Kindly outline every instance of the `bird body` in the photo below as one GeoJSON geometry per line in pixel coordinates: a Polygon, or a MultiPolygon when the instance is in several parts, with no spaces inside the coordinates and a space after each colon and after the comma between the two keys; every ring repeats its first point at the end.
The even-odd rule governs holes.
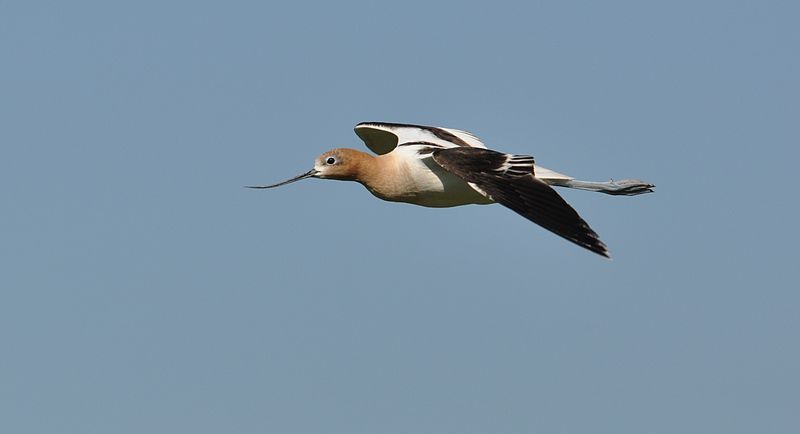
{"type": "MultiPolygon", "coordinates": [[[[352,172],[352,177],[346,179],[357,181],[366,187],[372,194],[381,199],[396,202],[404,202],[429,207],[450,207],[471,204],[488,204],[493,203],[490,199],[478,192],[461,178],[447,171],[433,161],[431,155],[420,154],[426,145],[414,145],[412,146],[402,146],[387,154],[374,156],[350,149],[337,149],[323,155],[326,159],[330,156],[345,161],[356,159],[355,165],[358,169],[352,172]]],[[[323,171],[323,166],[318,170],[323,171]]]]}
{"type": "Polygon", "coordinates": [[[356,125],[355,132],[377,156],[347,148],[338,148],[325,152],[316,159],[313,170],[278,184],[250,188],[272,188],[302,179],[311,177],[359,182],[378,198],[389,201],[409,203],[429,207],[449,207],[462,205],[499,203],[562,237],[603,256],[609,257],[608,251],[597,235],[572,207],[563,200],[550,186],[556,186],[603,192],[614,195],[635,195],[652,191],[653,185],[636,180],[600,182],[579,181],[569,176],[536,165],[532,156],[508,154],[487,149],[476,136],[461,130],[406,124],[367,122],[356,125]]]}

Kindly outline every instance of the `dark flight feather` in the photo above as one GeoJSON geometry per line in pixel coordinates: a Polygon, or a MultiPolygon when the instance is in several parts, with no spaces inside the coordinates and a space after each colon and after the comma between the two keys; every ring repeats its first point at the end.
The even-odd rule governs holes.
{"type": "Polygon", "coordinates": [[[516,212],[527,219],[574,243],[605,257],[610,257],[607,248],[598,236],[568,203],[551,187],[533,176],[533,157],[506,154],[481,148],[459,147],[460,148],[438,149],[432,152],[434,161],[446,170],[474,185],[480,192],[494,201],[516,212]]]}

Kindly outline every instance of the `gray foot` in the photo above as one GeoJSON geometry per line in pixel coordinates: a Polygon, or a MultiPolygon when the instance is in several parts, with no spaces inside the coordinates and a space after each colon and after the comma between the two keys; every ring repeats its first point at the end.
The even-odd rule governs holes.
{"type": "Polygon", "coordinates": [[[655,185],[634,179],[625,179],[621,180],[610,180],[608,184],[608,188],[601,190],[602,192],[613,195],[628,195],[630,196],[653,192],[655,185]]]}
{"type": "Polygon", "coordinates": [[[607,182],[581,181],[581,180],[570,179],[565,181],[560,181],[554,185],[571,188],[592,191],[600,192],[612,195],[626,195],[630,196],[653,192],[654,185],[635,179],[611,180],[607,182]]]}

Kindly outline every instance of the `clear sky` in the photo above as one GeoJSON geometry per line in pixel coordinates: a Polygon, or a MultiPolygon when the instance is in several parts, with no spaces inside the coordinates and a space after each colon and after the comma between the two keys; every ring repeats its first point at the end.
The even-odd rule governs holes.
{"type": "Polygon", "coordinates": [[[800,155],[800,5],[790,1],[451,2],[216,2],[0,1],[0,432],[13,433],[797,433],[800,383],[797,162],[800,155]],[[474,131],[493,149],[534,155],[542,165],[586,179],[637,177],[657,184],[655,195],[616,197],[581,191],[560,191],[611,247],[611,262],[556,237],[499,205],[433,209],[378,201],[356,183],[310,180],[266,192],[243,189],[242,185],[275,182],[308,170],[317,154],[336,146],[364,147],[351,130],[356,123],[371,120],[438,125],[474,131]]]}

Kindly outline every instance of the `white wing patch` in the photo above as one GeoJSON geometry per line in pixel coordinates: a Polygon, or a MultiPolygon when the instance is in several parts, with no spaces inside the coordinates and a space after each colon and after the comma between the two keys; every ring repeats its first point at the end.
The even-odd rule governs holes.
{"type": "Polygon", "coordinates": [[[472,133],[466,131],[449,128],[439,128],[449,132],[458,137],[462,140],[466,142],[472,147],[478,148],[482,148],[486,149],[485,145],[477,136],[472,133]]]}
{"type": "Polygon", "coordinates": [[[401,144],[407,143],[424,142],[432,143],[446,148],[466,146],[465,147],[487,148],[474,134],[455,129],[406,124],[375,122],[365,122],[357,124],[354,129],[356,133],[364,142],[369,149],[379,155],[388,153],[401,144]]]}

